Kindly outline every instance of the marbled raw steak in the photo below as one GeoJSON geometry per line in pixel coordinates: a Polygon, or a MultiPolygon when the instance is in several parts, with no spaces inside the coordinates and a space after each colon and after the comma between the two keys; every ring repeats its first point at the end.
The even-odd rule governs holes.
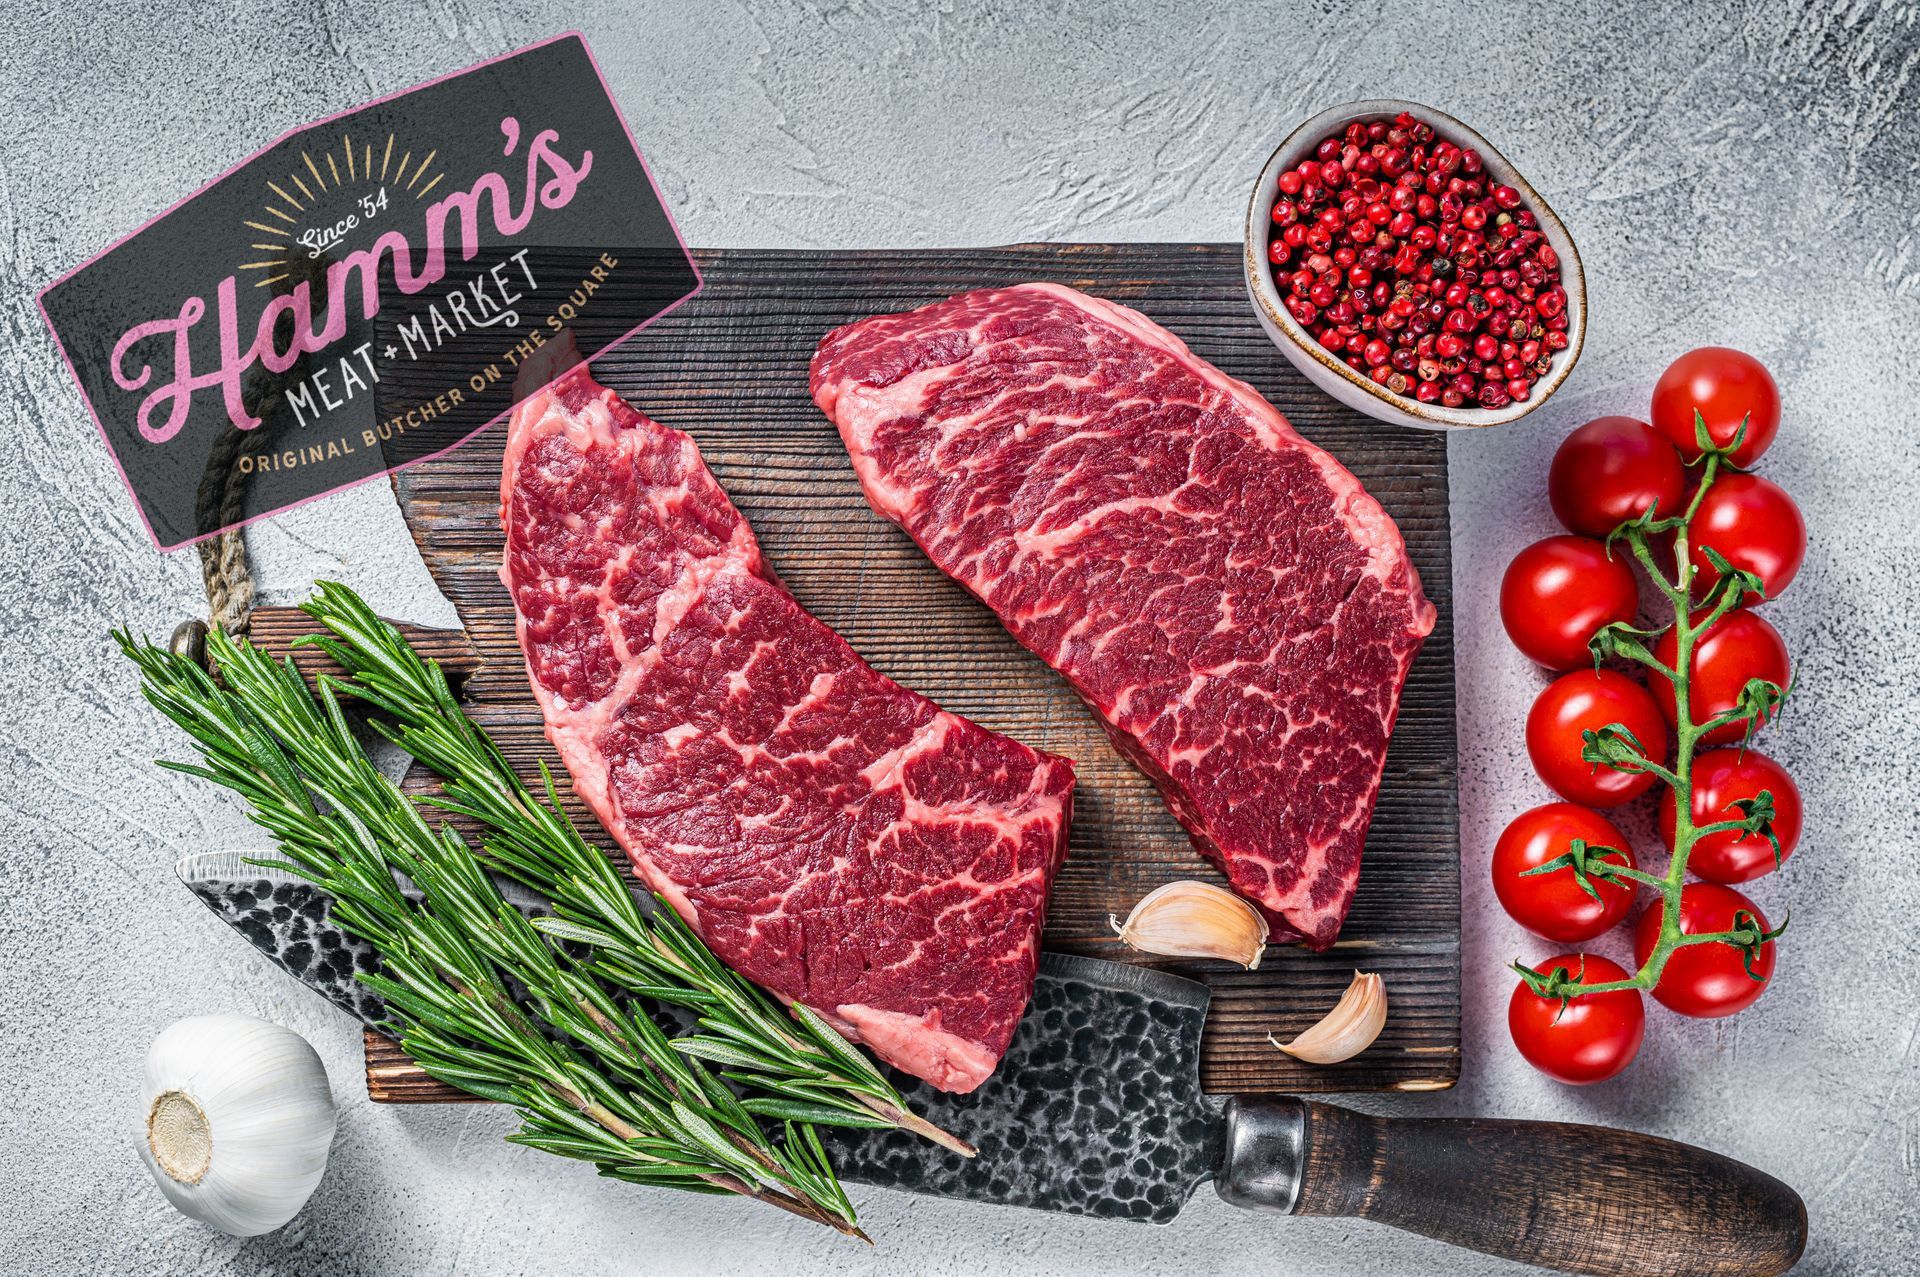
{"type": "Polygon", "coordinates": [[[1351,901],[1401,688],[1434,617],[1393,520],[1337,460],[1304,439],[1256,392],[1193,355],[1179,339],[1135,311],[1053,284],[1034,284],[965,294],[918,310],[870,318],[829,333],[812,359],[812,395],[839,429],[872,506],[907,530],[938,566],[987,603],[1019,641],[1065,675],[1098,714],[1116,746],[1153,779],[1200,851],[1288,937],[1321,949],[1334,942],[1351,901]]]}
{"type": "MultiPolygon", "coordinates": [[[[579,367],[530,397],[513,413],[502,476],[503,580],[513,597],[522,649],[547,728],[581,795],[632,858],[644,881],[668,900],[722,959],[779,996],[808,1005],[889,1062],[948,1091],[970,1091],[994,1070],[1030,996],[1050,886],[1066,847],[1073,781],[1072,764],[978,727],[882,676],[792,598],[763,561],[751,530],[708,470],[691,439],[638,413],[579,367]]],[[[544,383],[578,356],[556,342],[526,376],[544,383]]]]}

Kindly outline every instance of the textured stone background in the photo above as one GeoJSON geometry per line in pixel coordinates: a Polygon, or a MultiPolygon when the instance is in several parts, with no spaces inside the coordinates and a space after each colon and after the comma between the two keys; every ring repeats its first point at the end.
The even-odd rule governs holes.
{"type": "MultiPolygon", "coordinates": [[[[0,321],[10,356],[0,368],[0,694],[9,727],[0,793],[11,843],[0,857],[0,1068],[7,1082],[8,1138],[0,1143],[0,1259],[34,1273],[851,1272],[1496,1273],[1515,1269],[1360,1224],[1241,1217],[1205,1194],[1173,1228],[1154,1231],[867,1194],[871,1252],[747,1206],[631,1191],[501,1142],[503,1116],[477,1107],[408,1112],[368,1106],[358,1082],[358,1031],[257,960],[172,881],[176,853],[251,840],[233,807],[149,764],[181,747],[142,706],[103,632],[114,621],[161,634],[201,602],[193,557],[152,552],[31,303],[34,289],[286,128],[563,29],[585,30],[690,239],[711,245],[926,246],[1040,239],[1234,239],[1252,175],[1292,123],[1332,101],[1391,93],[1433,103],[1477,123],[1548,193],[1584,248],[1595,317],[1581,368],[1555,402],[1518,427],[1452,441],[1466,900],[1464,1081],[1454,1093],[1393,1101],[1394,1110],[1599,1120],[1705,1143],[1774,1171],[1806,1195],[1813,1227],[1807,1273],[1908,1272],[1920,1209],[1920,970],[1913,961],[1916,743],[1920,440],[1914,421],[1919,22],[1911,5],[1798,3],[1711,7],[1304,5],[1252,15],[1231,6],[781,3],[671,7],[403,3],[19,4],[0,38],[0,321]],[[1765,469],[1800,498],[1814,530],[1809,566],[1772,616],[1801,660],[1798,702],[1770,740],[1806,790],[1810,821],[1800,857],[1754,893],[1768,911],[1794,911],[1774,989],[1731,1022],[1686,1023],[1656,1010],[1642,1061],[1620,1082],[1573,1092],[1531,1074],[1504,1040],[1505,959],[1545,954],[1500,915],[1483,883],[1489,844],[1507,817],[1542,798],[1519,747],[1522,715],[1539,682],[1493,620],[1497,574],[1517,547],[1548,532],[1544,463],[1565,430],[1599,412],[1642,412],[1657,371],[1684,348],[1730,342],[1763,355],[1783,382],[1787,421],[1765,469]],[[326,1058],[344,1112],[329,1174],[310,1208],[280,1235],[243,1243],[214,1235],[168,1210],[135,1161],[133,1091],[146,1042],[173,1017],[216,1009],[270,1016],[306,1033],[326,1058]]],[[[261,526],[252,539],[269,597],[290,601],[323,573],[355,584],[392,616],[449,622],[380,484],[261,526]]]]}

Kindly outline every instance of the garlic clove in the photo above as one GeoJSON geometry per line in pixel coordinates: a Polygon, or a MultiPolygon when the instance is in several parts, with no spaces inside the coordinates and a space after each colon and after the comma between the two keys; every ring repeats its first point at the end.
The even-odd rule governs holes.
{"type": "Polygon", "coordinates": [[[337,1123],[325,1069],[312,1047],[299,1035],[279,1026],[238,1015],[195,1016],[176,1022],[157,1037],[147,1056],[139,1152],[162,1192],[181,1213],[234,1236],[255,1236],[279,1228],[299,1212],[322,1178],[337,1123]]]}
{"type": "Polygon", "coordinates": [[[1234,962],[1250,970],[1258,967],[1269,933],[1267,921],[1248,902],[1224,888],[1194,880],[1178,880],[1156,888],[1135,905],[1123,924],[1110,917],[1110,923],[1124,943],[1141,952],[1173,957],[1213,958],[1234,962]]]}
{"type": "Polygon", "coordinates": [[[1269,1035],[1268,1040],[1281,1051],[1308,1063],[1323,1064],[1337,1063],[1358,1055],[1375,1041],[1384,1027],[1387,1011],[1387,998],[1384,983],[1379,974],[1355,972],[1352,982],[1331,1011],[1317,1023],[1286,1044],[1269,1035]]]}

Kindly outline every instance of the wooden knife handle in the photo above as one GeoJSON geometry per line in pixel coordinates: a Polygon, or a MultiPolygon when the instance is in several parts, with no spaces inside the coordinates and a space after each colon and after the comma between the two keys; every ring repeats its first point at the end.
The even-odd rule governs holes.
{"type": "Polygon", "coordinates": [[[1752,1167],[1699,1148],[1634,1132],[1584,1125],[1508,1120],[1380,1118],[1286,1097],[1237,1097],[1227,1105],[1227,1151],[1215,1186],[1235,1205],[1302,1215],[1357,1216],[1476,1250],[1557,1270],[1606,1275],[1769,1277],[1789,1270],[1801,1256],[1807,1236],[1806,1206],[1790,1187],[1752,1167]]]}

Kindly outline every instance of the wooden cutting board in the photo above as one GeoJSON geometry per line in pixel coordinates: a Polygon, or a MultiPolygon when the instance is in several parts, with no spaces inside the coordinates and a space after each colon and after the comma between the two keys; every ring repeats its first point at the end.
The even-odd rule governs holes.
{"type": "MultiPolygon", "coordinates": [[[[596,375],[654,419],[690,432],[796,598],[887,675],[984,725],[1075,760],[1079,777],[1070,855],[1056,882],[1045,941],[1050,948],[1120,960],[1144,960],[1117,942],[1108,922],[1157,885],[1183,876],[1217,880],[1142,775],[1122,761],[1063,679],[1018,646],[986,608],[934,568],[905,535],[868,508],[834,429],[809,399],[806,367],[817,340],[834,325],[981,287],[1050,279],[1135,307],[1185,339],[1199,355],[1265,394],[1299,430],[1345,462],[1397,520],[1440,619],[1412,670],[1380,792],[1357,896],[1339,945],[1325,955],[1274,947],[1254,973],[1217,963],[1165,963],[1215,990],[1203,1054],[1203,1083],[1216,1093],[1444,1089],[1458,1078],[1460,896],[1447,464],[1444,436],[1377,424],[1315,390],[1272,346],[1249,311],[1235,245],[1023,245],[996,249],[837,252],[711,251],[696,254],[706,282],[699,296],[595,362],[596,375]],[[1300,1064],[1271,1047],[1315,1022],[1337,999],[1357,967],[1384,975],[1391,1009],[1382,1038],[1358,1058],[1330,1068],[1300,1064]]],[[[503,426],[497,425],[460,449],[394,476],[400,507],[433,576],[457,609],[480,662],[465,684],[473,715],[524,773],[543,757],[562,776],[529,690],[507,595],[496,577],[502,538],[497,514],[503,426]]],[[[369,1034],[369,1093],[397,1102],[466,1098],[424,1077],[388,1039],[369,1034]]],[[[572,815],[597,837],[601,829],[576,801],[572,815]]]]}

